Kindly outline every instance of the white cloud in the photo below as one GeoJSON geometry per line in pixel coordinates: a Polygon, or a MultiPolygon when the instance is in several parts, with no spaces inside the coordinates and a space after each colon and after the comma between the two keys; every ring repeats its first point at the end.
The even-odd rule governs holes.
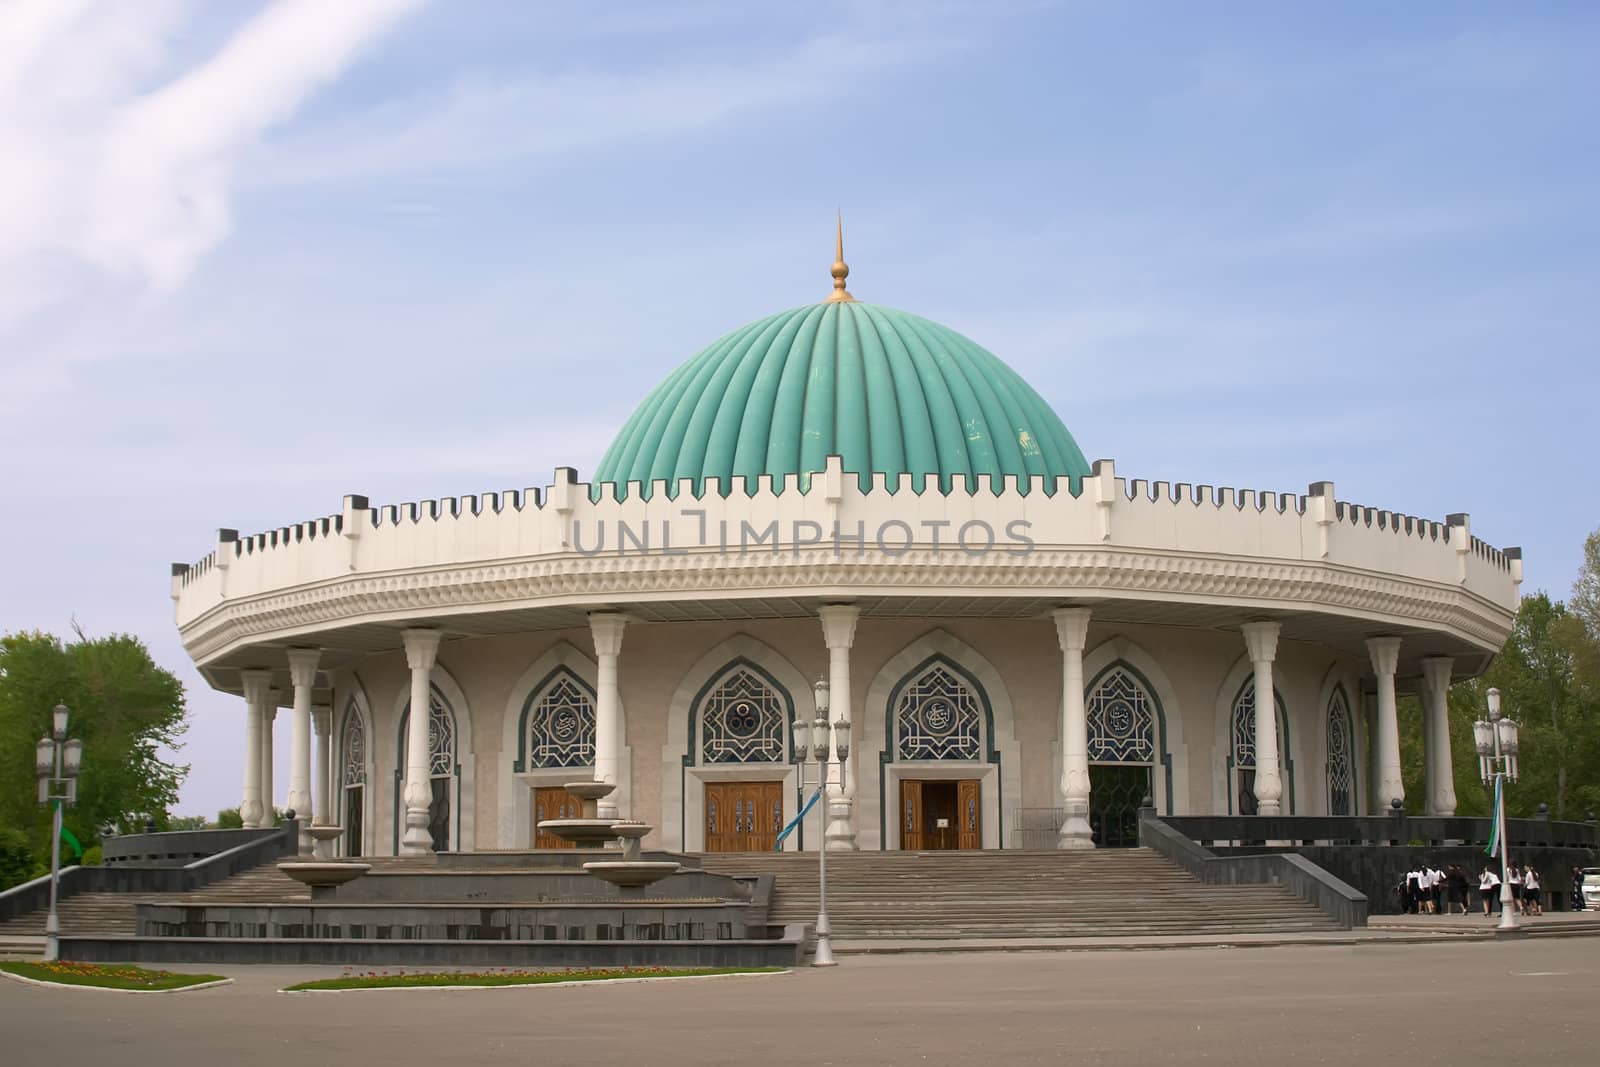
{"type": "Polygon", "coordinates": [[[242,153],[349,65],[361,52],[422,0],[279,0],[254,14],[209,57],[174,56],[174,42],[203,12],[175,0],[126,3],[89,0],[23,0],[0,10],[0,179],[0,331],[108,277],[137,290],[164,292],[182,283],[201,257],[228,234],[233,170],[242,153]]]}

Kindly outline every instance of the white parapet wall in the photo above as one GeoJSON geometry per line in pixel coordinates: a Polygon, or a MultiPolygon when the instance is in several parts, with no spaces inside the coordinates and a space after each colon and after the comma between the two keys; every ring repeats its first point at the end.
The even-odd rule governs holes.
{"type": "Polygon", "coordinates": [[[243,538],[224,529],[213,552],[194,565],[174,565],[171,589],[186,647],[202,665],[240,646],[359,623],[548,606],[775,596],[1033,596],[1216,603],[1350,615],[1445,631],[1484,650],[1497,651],[1508,635],[1522,574],[1519,550],[1498,551],[1472,536],[1466,515],[1431,521],[1335,500],[1332,483],[1318,482],[1302,495],[1121,479],[1107,460],[1082,479],[939,483],[938,478],[863,481],[833,458],[815,475],[722,484],[587,485],[563,467],[550,487],[374,508],[359,496],[346,497],[340,513],[243,538]]]}

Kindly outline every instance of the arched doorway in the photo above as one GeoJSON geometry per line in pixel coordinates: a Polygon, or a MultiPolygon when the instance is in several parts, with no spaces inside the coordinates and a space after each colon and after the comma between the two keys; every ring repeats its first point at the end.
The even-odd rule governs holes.
{"type": "Polygon", "coordinates": [[[1091,683],[1086,701],[1091,789],[1090,821],[1098,847],[1136,847],[1138,843],[1138,811],[1146,796],[1153,800],[1157,793],[1156,773],[1170,773],[1170,760],[1166,757],[1164,715],[1151,687],[1131,665],[1119,661],[1106,668],[1091,683]]]}
{"type": "Polygon", "coordinates": [[[905,675],[891,692],[887,709],[886,735],[891,739],[896,817],[900,849],[911,850],[979,849],[985,845],[984,778],[991,777],[1000,760],[992,745],[993,715],[986,692],[974,676],[943,654],[934,654],[905,675]]]}
{"type": "MultiPolygon", "coordinates": [[[[460,764],[457,757],[457,721],[454,709],[438,686],[430,687],[428,736],[430,801],[428,828],[434,852],[450,851],[453,842],[460,839],[461,813],[460,764]]],[[[408,735],[411,710],[408,703],[400,718],[397,744],[398,764],[395,773],[394,832],[394,849],[399,854],[399,840],[405,809],[403,794],[408,757],[408,735]]]]}
{"type": "Polygon", "coordinates": [[[1355,739],[1348,701],[1342,685],[1335,687],[1328,704],[1326,728],[1328,813],[1334,816],[1348,816],[1356,814],[1356,799],[1359,795],[1354,754],[1355,739]]]}

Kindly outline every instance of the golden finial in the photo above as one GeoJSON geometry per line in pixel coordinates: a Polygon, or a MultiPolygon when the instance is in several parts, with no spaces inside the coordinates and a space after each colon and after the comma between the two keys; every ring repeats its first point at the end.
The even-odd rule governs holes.
{"type": "Polygon", "coordinates": [[[830,272],[833,279],[833,291],[826,297],[825,302],[854,302],[855,299],[846,288],[846,281],[849,271],[848,265],[844,262],[842,236],[842,211],[836,217],[836,257],[830,272]]]}

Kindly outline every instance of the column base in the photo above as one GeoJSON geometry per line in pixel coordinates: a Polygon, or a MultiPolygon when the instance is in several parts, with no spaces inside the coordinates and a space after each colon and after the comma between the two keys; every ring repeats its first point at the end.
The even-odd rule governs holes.
{"type": "Polygon", "coordinates": [[[841,797],[830,798],[828,805],[828,813],[829,821],[824,833],[825,848],[830,851],[854,851],[858,849],[852,817],[853,804],[850,799],[841,797]]]}
{"type": "Polygon", "coordinates": [[[433,853],[432,837],[427,827],[428,811],[408,810],[406,816],[406,828],[401,839],[400,850],[401,855],[424,855],[433,853]]]}
{"type": "Polygon", "coordinates": [[[1072,850],[1094,849],[1095,845],[1092,834],[1092,828],[1086,815],[1069,815],[1063,823],[1057,842],[1057,849],[1072,850]]]}

